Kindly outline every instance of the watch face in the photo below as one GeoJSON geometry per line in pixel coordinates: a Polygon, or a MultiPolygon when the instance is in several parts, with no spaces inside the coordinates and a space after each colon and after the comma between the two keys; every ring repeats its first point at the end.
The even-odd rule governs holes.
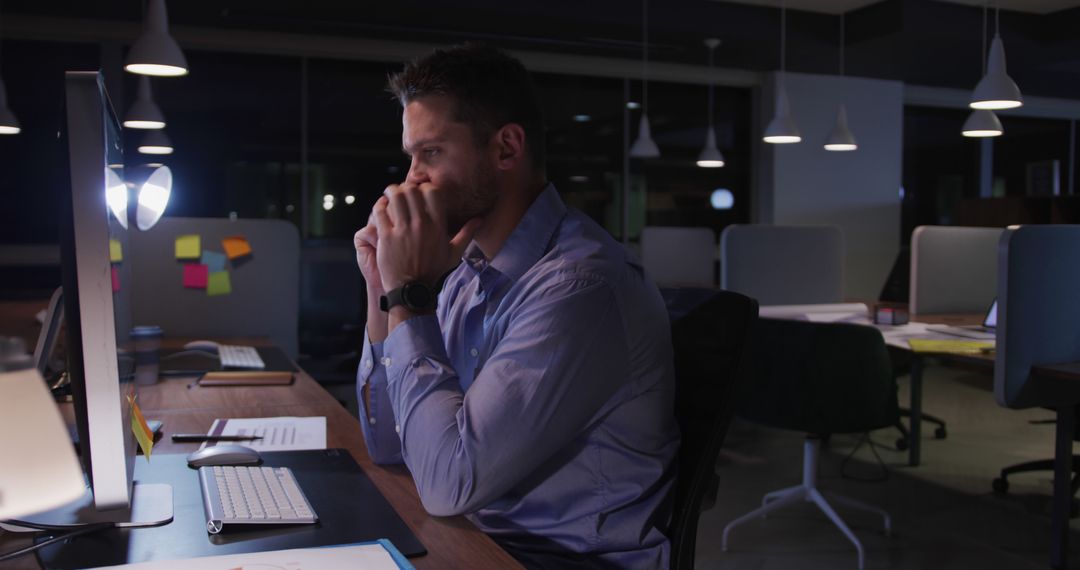
{"type": "Polygon", "coordinates": [[[402,292],[402,299],[407,307],[411,309],[427,310],[434,306],[434,293],[426,284],[415,282],[404,285],[402,292]]]}

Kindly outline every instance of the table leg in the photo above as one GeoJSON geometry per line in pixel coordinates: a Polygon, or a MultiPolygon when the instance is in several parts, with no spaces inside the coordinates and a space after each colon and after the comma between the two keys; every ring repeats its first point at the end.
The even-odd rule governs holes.
{"type": "Polygon", "coordinates": [[[910,401],[909,405],[910,411],[909,438],[909,466],[918,466],[920,462],[921,440],[922,390],[922,378],[923,358],[915,353],[911,361],[910,378],[910,401]]]}
{"type": "Polygon", "coordinates": [[[1076,420],[1075,407],[1068,405],[1058,409],[1055,442],[1052,523],[1051,568],[1064,570],[1067,566],[1069,523],[1069,516],[1072,497],[1071,481],[1072,471],[1072,453],[1074,429],[1076,420]]]}

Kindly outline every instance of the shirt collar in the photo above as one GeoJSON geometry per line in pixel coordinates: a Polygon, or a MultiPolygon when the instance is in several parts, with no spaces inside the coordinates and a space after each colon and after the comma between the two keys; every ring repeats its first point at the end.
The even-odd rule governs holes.
{"type": "Polygon", "coordinates": [[[475,241],[470,245],[463,256],[466,262],[478,272],[487,264],[513,281],[518,279],[541,258],[547,250],[550,241],[567,210],[554,185],[549,183],[534,201],[494,258],[488,264],[483,263],[483,255],[475,241]]]}

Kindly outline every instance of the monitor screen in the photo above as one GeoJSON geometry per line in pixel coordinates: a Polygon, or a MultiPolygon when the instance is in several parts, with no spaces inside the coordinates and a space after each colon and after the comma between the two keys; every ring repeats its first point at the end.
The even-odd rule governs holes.
{"type": "Polygon", "coordinates": [[[66,76],[66,124],[64,144],[68,155],[70,198],[68,216],[61,220],[61,239],[64,312],[66,322],[69,376],[71,380],[82,459],[93,490],[94,506],[99,510],[128,508],[131,499],[136,443],[131,427],[129,398],[136,397],[129,337],[132,321],[132,278],[130,249],[120,128],[98,72],[68,72],[66,76]],[[123,206],[116,200],[125,197],[123,206]]]}
{"type": "Polygon", "coordinates": [[[984,327],[994,329],[992,328],[996,328],[997,314],[997,299],[995,298],[988,310],[985,316],[983,324],[984,327]]]}

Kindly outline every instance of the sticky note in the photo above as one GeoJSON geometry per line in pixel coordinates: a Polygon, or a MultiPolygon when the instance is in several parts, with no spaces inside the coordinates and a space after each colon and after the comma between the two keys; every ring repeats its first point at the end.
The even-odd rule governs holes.
{"type": "Polygon", "coordinates": [[[227,295],[231,293],[231,285],[229,273],[225,271],[216,272],[210,273],[207,285],[207,296],[227,295]]]}
{"type": "Polygon", "coordinates": [[[224,271],[226,268],[226,263],[227,259],[226,254],[205,250],[202,252],[201,263],[208,267],[210,272],[224,271]]]}
{"type": "Polygon", "coordinates": [[[247,239],[243,236],[232,236],[222,239],[222,245],[226,254],[230,260],[252,254],[252,249],[247,239]]]}
{"type": "Polygon", "coordinates": [[[120,291],[121,286],[118,269],[116,266],[111,266],[111,270],[112,290],[115,293],[120,291]]]}
{"type": "Polygon", "coordinates": [[[175,241],[175,257],[178,259],[199,259],[201,250],[200,236],[196,234],[178,236],[175,241]]]}
{"type": "Polygon", "coordinates": [[[121,241],[114,239],[109,239],[110,262],[115,263],[120,263],[123,259],[122,248],[121,241]]]}
{"type": "Polygon", "coordinates": [[[209,271],[207,265],[192,263],[184,264],[183,273],[183,286],[186,288],[196,288],[203,289],[207,288],[209,271]]]}
{"type": "Polygon", "coordinates": [[[149,461],[153,445],[153,434],[136,401],[137,396],[130,394],[127,397],[130,408],[131,428],[147,461],[149,461]]]}

